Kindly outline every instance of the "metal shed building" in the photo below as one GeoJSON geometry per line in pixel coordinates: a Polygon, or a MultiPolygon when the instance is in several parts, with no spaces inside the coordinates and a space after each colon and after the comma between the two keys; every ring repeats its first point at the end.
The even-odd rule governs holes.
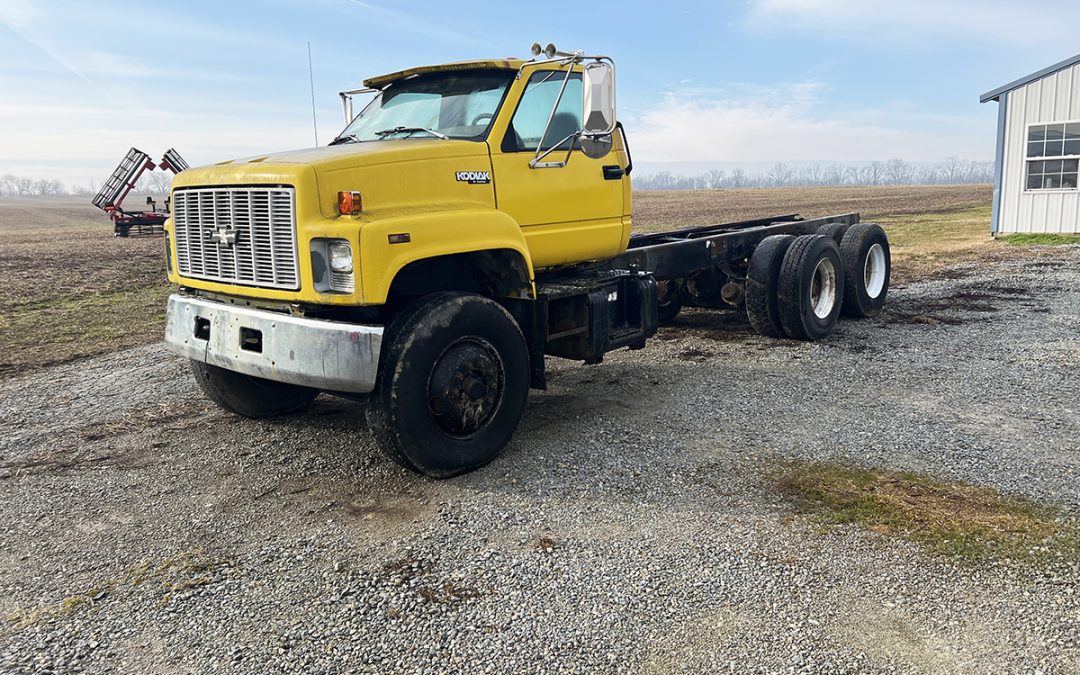
{"type": "Polygon", "coordinates": [[[983,94],[979,102],[998,101],[998,119],[994,195],[991,232],[996,235],[1022,232],[1080,234],[1080,192],[1078,180],[1080,157],[1080,54],[1073,57],[983,94]]]}

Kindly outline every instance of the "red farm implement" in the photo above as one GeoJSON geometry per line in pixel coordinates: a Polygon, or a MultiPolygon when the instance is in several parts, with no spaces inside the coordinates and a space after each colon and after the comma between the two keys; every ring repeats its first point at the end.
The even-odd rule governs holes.
{"type": "Polygon", "coordinates": [[[187,162],[172,148],[166,151],[158,164],[153,163],[147,154],[133,147],[128,152],[92,201],[94,205],[106,212],[114,223],[114,235],[122,237],[133,235],[159,235],[163,233],[163,225],[169,214],[169,198],[165,199],[164,209],[159,210],[152,197],[147,197],[146,204],[151,208],[141,211],[127,211],[122,208],[122,202],[136,186],[144,172],[160,168],[176,174],[189,168],[187,162]]]}

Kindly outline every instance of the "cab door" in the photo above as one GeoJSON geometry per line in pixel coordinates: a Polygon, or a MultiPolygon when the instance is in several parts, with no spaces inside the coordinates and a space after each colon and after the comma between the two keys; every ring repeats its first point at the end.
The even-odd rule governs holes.
{"type": "Polygon", "coordinates": [[[593,159],[583,154],[576,142],[567,154],[569,142],[556,147],[542,162],[567,162],[563,167],[530,168],[538,145],[547,150],[581,128],[582,102],[581,73],[572,73],[553,117],[552,112],[567,71],[539,70],[529,76],[502,139],[493,138],[491,144],[493,174],[497,208],[511,215],[521,225],[535,268],[542,268],[613,257],[622,250],[629,227],[629,218],[624,219],[624,189],[628,193],[629,178],[625,174],[620,151],[614,149],[603,158],[593,159]]]}

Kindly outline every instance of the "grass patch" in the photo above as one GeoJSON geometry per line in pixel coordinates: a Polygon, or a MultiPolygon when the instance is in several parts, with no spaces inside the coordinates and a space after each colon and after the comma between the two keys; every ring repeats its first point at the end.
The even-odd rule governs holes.
{"type": "Polygon", "coordinates": [[[912,214],[882,216],[875,220],[884,227],[889,238],[893,267],[894,281],[905,281],[924,276],[942,267],[959,262],[980,257],[993,246],[990,234],[991,206],[987,205],[912,214]]]}
{"type": "Polygon", "coordinates": [[[1022,498],[1003,495],[993,489],[959,482],[947,482],[927,475],[828,463],[797,463],[786,466],[778,480],[779,491],[790,501],[797,511],[826,526],[854,524],[880,534],[900,537],[918,543],[934,554],[952,556],[975,562],[997,560],[1039,565],[1056,562],[1080,560],[1080,533],[1061,511],[1022,498]]]}
{"type": "Polygon", "coordinates": [[[48,300],[8,306],[0,310],[0,373],[6,371],[18,372],[25,369],[68,361],[74,358],[109,352],[141,344],[160,338],[163,333],[165,305],[172,287],[165,282],[152,285],[138,286],[116,291],[56,297],[48,300]]]}
{"type": "Polygon", "coordinates": [[[144,560],[119,575],[88,591],[72,595],[60,601],[30,609],[17,608],[6,616],[7,622],[15,628],[24,628],[42,621],[55,621],[73,614],[78,611],[96,606],[107,597],[123,590],[131,590],[143,585],[148,585],[160,592],[159,604],[164,605],[173,601],[176,595],[211,583],[224,572],[236,569],[230,560],[207,556],[202,549],[191,549],[157,562],[144,560]]]}
{"type": "Polygon", "coordinates": [[[1065,235],[1045,233],[1018,233],[999,238],[1009,245],[1019,246],[1040,245],[1069,245],[1080,244],[1080,236],[1065,235]]]}

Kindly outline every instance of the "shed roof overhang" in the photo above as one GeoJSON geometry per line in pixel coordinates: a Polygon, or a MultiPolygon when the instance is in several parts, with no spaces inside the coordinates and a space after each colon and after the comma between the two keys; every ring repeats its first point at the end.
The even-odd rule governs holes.
{"type": "Polygon", "coordinates": [[[993,100],[998,100],[1000,96],[1020,87],[1052,74],[1069,67],[1080,63],[1080,53],[1056,64],[1047,67],[1031,74],[985,93],[980,98],[980,104],[993,100]]]}

